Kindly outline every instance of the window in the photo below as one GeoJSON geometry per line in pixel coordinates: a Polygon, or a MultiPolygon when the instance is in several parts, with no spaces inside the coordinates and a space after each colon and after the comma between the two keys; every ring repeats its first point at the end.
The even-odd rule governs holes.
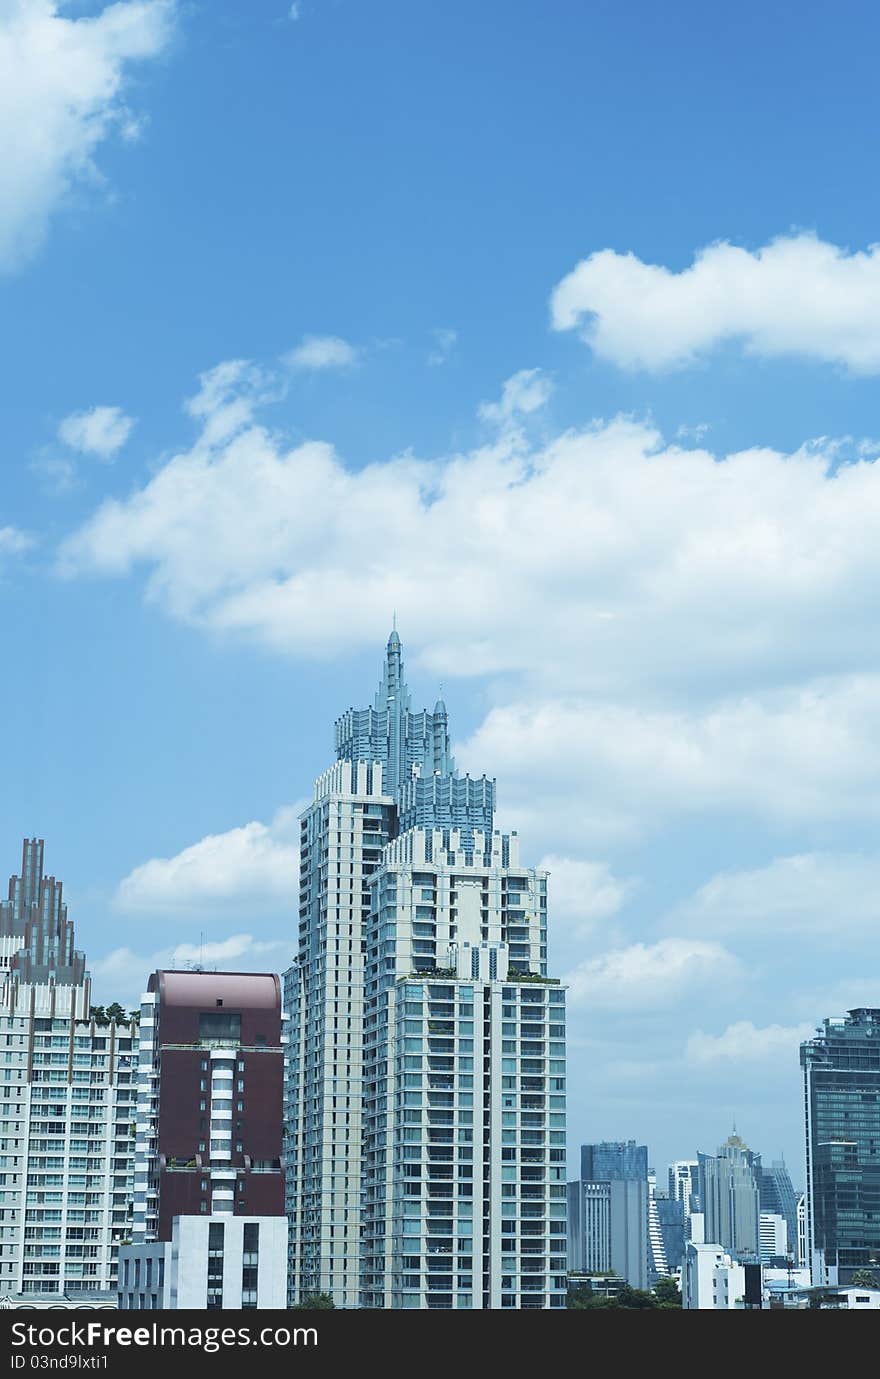
{"type": "MultiPolygon", "coordinates": [[[[240,1042],[241,1032],[241,1016],[225,1012],[213,1011],[199,1014],[199,1040],[229,1040],[240,1042]]],[[[222,1006],[222,1001],[217,1003],[222,1006]]]]}

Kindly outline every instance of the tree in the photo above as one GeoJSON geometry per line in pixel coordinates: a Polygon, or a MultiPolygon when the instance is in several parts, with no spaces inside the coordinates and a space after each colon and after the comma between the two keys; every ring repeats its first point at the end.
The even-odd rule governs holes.
{"type": "Polygon", "coordinates": [[[588,1282],[571,1286],[568,1293],[567,1308],[574,1310],[611,1309],[633,1309],[656,1308],[662,1305],[652,1293],[623,1284],[613,1295],[594,1291],[592,1285],[588,1282]]]}
{"type": "Polygon", "coordinates": [[[625,1308],[658,1308],[658,1301],[652,1292],[634,1288],[626,1284],[617,1292],[616,1299],[619,1306],[625,1308]]]}
{"type": "Polygon", "coordinates": [[[139,1022],[140,1016],[139,1010],[126,1013],[125,1008],[118,1002],[114,1002],[106,1008],[102,1005],[94,1005],[90,1007],[90,1017],[97,1026],[108,1026],[113,1020],[118,1024],[128,1023],[134,1020],[139,1022]]]}
{"type": "Polygon", "coordinates": [[[580,1310],[593,1305],[594,1296],[592,1285],[587,1283],[570,1286],[568,1290],[566,1305],[567,1309],[580,1310]]]}
{"type": "Polygon", "coordinates": [[[300,1303],[293,1304],[289,1310],[336,1310],[331,1294],[324,1292],[306,1294],[300,1303]]]}
{"type": "Polygon", "coordinates": [[[682,1294],[674,1278],[670,1277],[661,1277],[654,1286],[653,1292],[658,1301],[660,1307],[673,1308],[682,1308],[682,1294]]]}
{"type": "Polygon", "coordinates": [[[876,1288],[877,1282],[875,1273],[870,1269],[859,1269],[854,1274],[852,1280],[852,1284],[857,1287],[876,1288]]]}

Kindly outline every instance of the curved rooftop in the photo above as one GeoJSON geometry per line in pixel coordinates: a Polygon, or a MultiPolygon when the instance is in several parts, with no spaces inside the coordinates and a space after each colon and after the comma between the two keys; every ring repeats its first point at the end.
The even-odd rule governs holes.
{"type": "Polygon", "coordinates": [[[275,974],[255,973],[160,970],[150,976],[149,991],[158,991],[161,1004],[170,1007],[197,1007],[216,1006],[220,1000],[224,1007],[243,1009],[280,1009],[281,1001],[280,978],[275,974]]]}

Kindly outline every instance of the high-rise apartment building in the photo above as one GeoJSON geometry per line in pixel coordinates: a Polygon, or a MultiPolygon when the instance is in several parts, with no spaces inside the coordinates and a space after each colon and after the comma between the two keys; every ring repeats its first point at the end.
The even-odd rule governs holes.
{"type": "Polygon", "coordinates": [[[580,1178],[569,1183],[567,1191],[568,1215],[569,1268],[573,1271],[589,1273],[613,1271],[633,1286],[644,1289],[649,1284],[649,1267],[652,1257],[649,1229],[649,1196],[647,1147],[628,1142],[606,1142],[582,1146],[580,1178]]]}
{"type": "Polygon", "coordinates": [[[396,830],[395,800],[383,790],[383,765],[342,760],[322,775],[315,785],[315,802],[302,818],[298,963],[284,975],[286,1010],[289,1016],[289,1064],[286,1094],[288,1220],[291,1226],[289,1283],[292,1301],[316,1292],[332,1293],[336,1307],[359,1307],[360,1212],[363,1067],[363,989],[365,921],[370,905],[369,877],[380,866],[383,847],[396,830]]]}
{"type": "Polygon", "coordinates": [[[172,1308],[243,1309],[283,1307],[286,1301],[287,1230],[282,1159],[282,1114],[284,1047],[280,982],[273,974],[158,970],[142,1000],[132,1243],[120,1251],[119,1306],[125,1309],[172,1308]]]}
{"type": "Polygon", "coordinates": [[[880,1269],[880,1008],[859,1008],[849,1011],[845,1018],[827,1018],[814,1037],[801,1045],[801,1062],[804,1072],[806,1160],[807,1174],[805,1220],[806,1248],[814,1286],[849,1285],[858,1271],[880,1269]]]}
{"type": "Polygon", "coordinates": [[[719,1149],[716,1156],[700,1154],[700,1201],[705,1220],[705,1240],[731,1252],[737,1259],[757,1259],[759,1248],[759,1228],[760,1196],[757,1174],[760,1170],[760,1161],[737,1134],[733,1132],[719,1149]]]}
{"type": "Polygon", "coordinates": [[[291,1301],[329,1291],[337,1307],[462,1309],[565,1306],[564,1102],[564,992],[547,974],[546,875],[521,866],[516,836],[494,831],[495,781],[458,775],[450,749],[446,706],[414,713],[404,676],[397,631],[389,637],[381,684],[372,708],[345,712],[336,724],[337,762],[316,782],[314,802],[302,816],[299,957],[284,979],[290,1034],[285,1101],[291,1301]]]}
{"type": "Polygon", "coordinates": [[[471,852],[457,831],[413,829],[386,847],[383,867],[373,880],[365,979],[362,1305],[377,1308],[545,1308],[565,1304],[565,992],[546,978],[546,874],[520,867],[517,836],[471,834],[471,852]]]}
{"type": "Polygon", "coordinates": [[[47,1303],[53,1306],[114,1305],[119,1243],[130,1230],[138,1035],[136,1023],[97,1022],[90,1014],[90,984],[84,954],[75,948],[74,927],[62,898],[62,882],[44,874],[44,842],[37,838],[24,840],[21,873],[10,880],[8,900],[0,903],[0,1041],[5,1049],[0,1098],[0,1292],[10,1307],[47,1303]]]}

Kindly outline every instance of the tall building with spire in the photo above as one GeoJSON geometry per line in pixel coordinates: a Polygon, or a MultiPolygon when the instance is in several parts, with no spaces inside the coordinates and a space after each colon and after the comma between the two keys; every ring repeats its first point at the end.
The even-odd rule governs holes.
{"type": "Polygon", "coordinates": [[[284,976],[290,1028],[285,1104],[290,1250],[290,1302],[329,1291],[337,1307],[459,1309],[565,1306],[565,1009],[563,988],[547,975],[547,875],[520,865],[517,837],[494,830],[495,781],[458,774],[450,747],[446,706],[439,698],[432,711],[413,711],[396,628],[388,639],[382,677],[372,708],[347,710],[336,723],[336,763],[316,781],[314,802],[301,817],[299,960],[284,976]]]}
{"type": "Polygon", "coordinates": [[[93,1018],[85,955],[75,947],[74,927],[62,898],[62,882],[44,872],[44,840],[27,837],[23,843],[21,872],[10,879],[8,899],[0,904],[0,1035],[6,1050],[0,1104],[0,1305],[9,1307],[115,1305],[118,1245],[130,1230],[138,1037],[135,1023],[93,1018]]]}
{"type": "Polygon", "coordinates": [[[760,1190],[760,1156],[753,1153],[735,1130],[719,1148],[715,1156],[699,1154],[699,1197],[705,1220],[705,1239],[730,1251],[739,1259],[758,1257],[759,1244],[760,1190]]]}
{"type": "Polygon", "coordinates": [[[383,790],[396,802],[398,830],[402,832],[414,827],[456,829],[469,842],[475,830],[491,836],[495,803],[495,781],[483,776],[476,778],[458,774],[450,747],[447,707],[440,697],[431,711],[414,712],[405,679],[399,634],[394,629],[388,640],[382,678],[371,708],[349,709],[335,722],[336,759],[382,765],[383,790]]]}
{"type": "Polygon", "coordinates": [[[74,948],[74,930],[62,898],[62,882],[44,874],[44,840],[34,838],[23,840],[21,874],[10,877],[7,901],[0,901],[0,962],[4,986],[4,1000],[16,1004],[16,989],[22,986],[30,988],[52,987],[78,992],[81,1006],[89,998],[89,981],[85,968],[85,955],[74,948]]]}

